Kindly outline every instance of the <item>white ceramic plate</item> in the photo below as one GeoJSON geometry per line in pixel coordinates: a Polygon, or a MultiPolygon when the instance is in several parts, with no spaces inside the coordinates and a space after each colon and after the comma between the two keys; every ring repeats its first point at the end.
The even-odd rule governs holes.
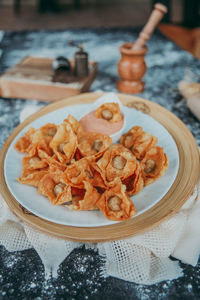
{"type": "MultiPolygon", "coordinates": [[[[48,199],[38,194],[36,188],[18,183],[19,182],[15,179],[20,176],[22,165],[22,161],[23,155],[14,150],[14,145],[19,138],[27,131],[30,126],[38,128],[49,122],[59,124],[66,118],[68,114],[71,114],[78,119],[91,110],[91,104],[82,104],[80,105],[68,106],[49,113],[39,118],[23,129],[13,141],[8,150],[5,161],[4,168],[4,172],[7,185],[11,193],[20,204],[34,214],[46,220],[59,224],[83,227],[93,227],[109,225],[117,222],[107,220],[101,212],[97,211],[70,211],[68,208],[60,206],[53,206],[48,199]]],[[[142,126],[144,131],[146,131],[158,137],[158,145],[163,147],[169,159],[169,167],[165,175],[158,180],[153,184],[146,187],[137,195],[131,198],[139,215],[141,214],[149,209],[162,199],[163,196],[168,192],[174,181],[178,172],[179,164],[179,155],[177,147],[172,137],[162,125],[149,116],[132,108],[124,107],[124,113],[126,117],[126,125],[124,132],[136,125],[142,126]]]]}

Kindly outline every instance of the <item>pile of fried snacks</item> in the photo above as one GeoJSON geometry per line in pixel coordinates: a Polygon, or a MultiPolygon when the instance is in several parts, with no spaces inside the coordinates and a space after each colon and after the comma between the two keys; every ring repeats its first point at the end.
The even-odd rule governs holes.
{"type": "Polygon", "coordinates": [[[77,120],[70,115],[59,125],[49,123],[36,130],[30,127],[23,137],[19,138],[15,145],[15,149],[26,154],[23,158],[23,164],[21,176],[18,180],[20,183],[34,186],[38,188],[38,193],[47,197],[53,205],[62,205],[67,207],[72,210],[101,210],[105,216],[110,220],[119,221],[126,220],[136,214],[136,210],[133,203],[129,197],[138,193],[142,190],[144,186],[151,184],[166,172],[168,165],[168,159],[162,147],[156,146],[157,138],[146,132],[139,126],[132,127],[128,132],[121,136],[120,144],[112,144],[112,140],[109,136],[93,132],[85,132],[77,120]]]}

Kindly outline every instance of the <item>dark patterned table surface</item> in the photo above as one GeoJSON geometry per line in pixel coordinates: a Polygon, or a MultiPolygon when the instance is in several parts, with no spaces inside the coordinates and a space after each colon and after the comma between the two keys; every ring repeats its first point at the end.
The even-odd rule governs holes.
{"type": "MultiPolygon", "coordinates": [[[[19,252],[9,253],[4,247],[0,245],[0,299],[120,299],[140,299],[144,300],[151,299],[200,299],[200,266],[193,267],[181,264],[184,271],[183,277],[173,281],[167,281],[151,286],[143,286],[113,278],[101,278],[100,273],[102,261],[96,252],[84,248],[76,249],[65,260],[60,266],[58,278],[45,281],[44,276],[44,269],[39,257],[33,249],[19,252]]],[[[117,91],[115,85],[118,77],[116,67],[120,55],[117,47],[126,41],[134,41],[138,35],[139,29],[135,28],[115,29],[106,29],[90,30],[43,31],[33,32],[11,32],[5,33],[0,31],[0,73],[17,62],[25,56],[30,55],[53,57],[61,55],[73,58],[74,48],[67,46],[68,41],[72,40],[78,43],[83,43],[91,59],[99,62],[98,75],[92,86],[91,91],[99,90],[108,91],[117,91]]],[[[144,98],[149,99],[162,105],[177,115],[188,127],[196,138],[198,145],[200,145],[200,123],[191,113],[184,102],[177,106],[181,99],[177,89],[177,84],[183,77],[186,68],[200,76],[200,62],[168,40],[160,34],[156,32],[148,43],[149,49],[146,59],[148,70],[145,76],[146,90],[140,95],[144,98]]],[[[8,136],[19,123],[19,114],[25,106],[32,104],[42,107],[47,103],[17,99],[6,99],[0,98],[0,148],[8,136]]]]}

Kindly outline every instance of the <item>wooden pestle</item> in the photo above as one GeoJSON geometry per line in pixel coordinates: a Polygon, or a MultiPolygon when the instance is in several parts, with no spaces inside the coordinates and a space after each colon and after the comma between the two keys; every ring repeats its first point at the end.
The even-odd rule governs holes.
{"type": "Polygon", "coordinates": [[[166,12],[168,11],[166,6],[160,3],[156,3],[158,4],[155,4],[154,9],[151,14],[147,23],[144,27],[142,31],[140,33],[138,38],[134,44],[131,50],[133,51],[142,49],[146,43],[150,38],[154,30],[159,23],[163,17],[166,12]]]}

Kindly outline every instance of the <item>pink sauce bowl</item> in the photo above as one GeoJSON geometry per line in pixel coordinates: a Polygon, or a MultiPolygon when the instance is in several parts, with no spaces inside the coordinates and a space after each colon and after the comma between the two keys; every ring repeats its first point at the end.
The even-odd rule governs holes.
{"type": "Polygon", "coordinates": [[[80,122],[83,127],[85,131],[96,132],[97,132],[108,135],[112,138],[112,142],[115,143],[119,141],[124,131],[124,130],[126,123],[126,119],[124,114],[123,113],[123,107],[121,103],[116,95],[112,93],[109,93],[104,96],[103,96],[98,99],[93,103],[91,111],[84,115],[80,120],[80,122]],[[106,120],[98,118],[95,117],[95,110],[100,106],[105,103],[112,103],[110,102],[118,103],[120,107],[121,114],[123,115],[123,120],[119,122],[113,123],[111,123],[106,120]]]}

